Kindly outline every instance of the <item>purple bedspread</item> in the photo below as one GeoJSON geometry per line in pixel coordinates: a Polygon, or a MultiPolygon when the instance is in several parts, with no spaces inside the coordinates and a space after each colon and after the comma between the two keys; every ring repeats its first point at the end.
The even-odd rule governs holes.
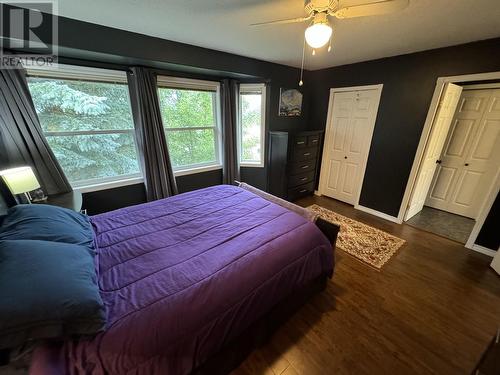
{"type": "Polygon", "coordinates": [[[331,245],[315,225],[298,215],[243,189],[232,186],[216,186],[141,205],[126,208],[92,217],[98,248],[97,265],[101,294],[106,306],[108,319],[106,330],[91,339],[66,342],[60,346],[38,348],[34,355],[31,370],[33,374],[61,373],[82,374],[188,374],[287,295],[321,275],[331,275],[333,270],[333,253],[331,245]]]}

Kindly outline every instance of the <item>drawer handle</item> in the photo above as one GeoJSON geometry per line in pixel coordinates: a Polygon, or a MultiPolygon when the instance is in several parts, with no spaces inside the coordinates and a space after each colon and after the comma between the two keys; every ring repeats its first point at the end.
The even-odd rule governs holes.
{"type": "Polygon", "coordinates": [[[304,141],[300,141],[296,143],[299,145],[305,144],[305,142],[304,141]]]}
{"type": "Polygon", "coordinates": [[[306,177],[304,177],[299,180],[301,181],[307,181],[308,178],[306,177]]]}
{"type": "Polygon", "coordinates": [[[303,156],[309,156],[312,154],[308,152],[309,153],[304,153],[303,156]]]}
{"type": "Polygon", "coordinates": [[[317,143],[318,141],[319,140],[316,139],[312,140],[312,143],[317,143]]]}
{"type": "Polygon", "coordinates": [[[309,165],[305,165],[301,166],[301,169],[308,169],[309,167],[309,165]]]}
{"type": "Polygon", "coordinates": [[[307,192],[307,189],[303,189],[299,191],[299,193],[303,193],[307,192]]]}

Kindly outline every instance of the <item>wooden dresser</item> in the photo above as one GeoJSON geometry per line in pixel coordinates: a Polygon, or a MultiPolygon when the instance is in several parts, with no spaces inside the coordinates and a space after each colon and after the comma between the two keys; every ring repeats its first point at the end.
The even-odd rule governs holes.
{"type": "Polygon", "coordinates": [[[323,133],[322,131],[308,131],[295,133],[285,132],[270,132],[268,159],[268,191],[272,194],[291,201],[314,193],[315,184],[319,171],[319,162],[323,133]]]}

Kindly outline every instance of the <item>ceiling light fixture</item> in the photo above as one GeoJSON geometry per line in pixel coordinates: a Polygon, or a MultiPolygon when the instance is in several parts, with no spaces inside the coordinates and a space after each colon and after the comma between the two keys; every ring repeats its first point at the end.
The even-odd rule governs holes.
{"type": "Polygon", "coordinates": [[[329,42],[328,51],[329,53],[331,51],[332,35],[332,29],[330,25],[328,20],[328,16],[327,12],[318,12],[314,14],[312,24],[305,30],[303,48],[301,70],[300,77],[299,86],[303,86],[303,74],[305,59],[305,54],[306,42],[312,49],[312,55],[315,56],[316,54],[316,49],[320,48],[324,46],[329,42]]]}
{"type": "Polygon", "coordinates": [[[314,17],[313,24],[305,30],[305,38],[309,46],[315,49],[321,48],[328,43],[331,38],[332,34],[332,29],[329,24],[328,17],[326,12],[317,13],[314,17]]]}
{"type": "Polygon", "coordinates": [[[327,50],[330,53],[332,49],[332,28],[329,22],[329,17],[334,17],[340,19],[360,17],[391,13],[402,10],[409,5],[410,0],[304,0],[304,8],[306,16],[288,19],[280,19],[272,21],[262,22],[251,24],[251,26],[259,26],[311,22],[305,31],[302,58],[299,86],[303,86],[303,75],[306,53],[305,54],[306,42],[312,49],[312,55],[316,55],[316,49],[322,48],[329,42],[327,50]]]}

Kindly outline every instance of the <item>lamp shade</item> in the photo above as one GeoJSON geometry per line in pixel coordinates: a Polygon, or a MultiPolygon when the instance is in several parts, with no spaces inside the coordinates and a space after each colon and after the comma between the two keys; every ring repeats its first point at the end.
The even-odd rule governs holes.
{"type": "Polygon", "coordinates": [[[313,48],[320,48],[326,44],[329,40],[332,34],[332,30],[331,26],[327,23],[315,23],[307,28],[305,32],[305,37],[308,44],[313,48]]]}
{"type": "Polygon", "coordinates": [[[9,169],[0,171],[0,175],[8,187],[12,194],[20,194],[25,193],[41,187],[31,167],[22,167],[9,169]]]}

